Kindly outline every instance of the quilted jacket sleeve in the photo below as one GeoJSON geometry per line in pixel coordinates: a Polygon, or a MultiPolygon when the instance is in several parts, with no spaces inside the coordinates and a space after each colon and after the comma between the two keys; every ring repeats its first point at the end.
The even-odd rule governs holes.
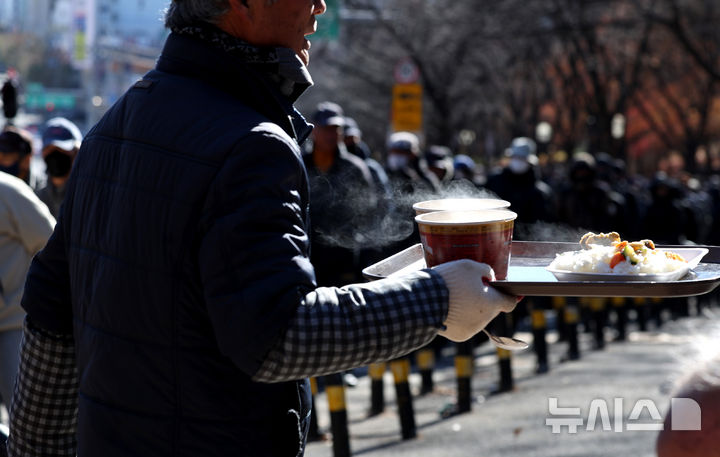
{"type": "Polygon", "coordinates": [[[218,174],[207,198],[201,223],[202,240],[199,252],[199,264],[207,308],[220,350],[250,376],[256,372],[265,355],[283,331],[306,293],[314,289],[314,273],[308,258],[308,240],[304,219],[307,202],[307,182],[298,145],[275,125],[262,124],[237,144],[234,153],[230,155],[218,174]]]}
{"type": "Polygon", "coordinates": [[[21,304],[36,325],[43,329],[60,334],[72,334],[72,306],[69,274],[64,235],[65,225],[61,214],[57,224],[45,247],[34,257],[27,276],[24,293],[21,304]]]}

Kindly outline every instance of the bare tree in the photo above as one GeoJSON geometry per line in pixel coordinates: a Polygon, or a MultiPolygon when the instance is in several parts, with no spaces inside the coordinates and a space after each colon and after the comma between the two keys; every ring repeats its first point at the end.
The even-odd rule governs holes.
{"type": "Polygon", "coordinates": [[[345,0],[346,8],[355,12],[354,19],[346,22],[341,43],[315,46],[313,59],[320,62],[314,98],[334,98],[357,118],[374,146],[381,149],[389,128],[393,67],[401,58],[410,58],[418,67],[424,91],[424,131],[427,142],[453,145],[459,130],[472,130],[478,139],[471,149],[481,159],[492,161],[514,135],[532,136],[539,121],[548,121],[553,125],[555,146],[570,151],[582,149],[592,152],[605,151],[623,159],[628,149],[639,150],[649,135],[659,138],[660,147],[678,149],[687,154],[708,138],[714,97],[718,94],[718,30],[710,25],[719,13],[713,0],[580,0],[485,0],[480,8],[476,2],[440,2],[432,0],[345,0]],[[612,135],[612,120],[622,114],[627,121],[627,136],[612,135]]]}

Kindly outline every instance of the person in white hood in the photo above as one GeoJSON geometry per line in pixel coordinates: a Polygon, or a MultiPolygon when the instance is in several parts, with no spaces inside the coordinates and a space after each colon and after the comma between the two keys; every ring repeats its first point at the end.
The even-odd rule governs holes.
{"type": "Polygon", "coordinates": [[[44,203],[35,194],[28,184],[16,175],[8,172],[15,170],[19,173],[22,168],[12,165],[22,162],[32,149],[30,138],[24,131],[13,128],[7,128],[0,135],[0,159],[5,171],[0,171],[0,394],[8,410],[19,361],[19,349],[25,312],[20,305],[26,275],[33,256],[45,245],[55,226],[55,220],[44,203]]]}

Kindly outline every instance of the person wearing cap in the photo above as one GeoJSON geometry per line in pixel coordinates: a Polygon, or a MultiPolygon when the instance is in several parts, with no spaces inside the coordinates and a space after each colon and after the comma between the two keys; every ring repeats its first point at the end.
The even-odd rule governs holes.
{"type": "Polygon", "coordinates": [[[319,287],[310,257],[310,182],[300,149],[311,128],[293,105],[312,81],[307,68],[310,36],[326,6],[324,0],[175,0],[167,8],[165,23],[171,31],[153,70],[131,86],[84,137],[67,183],[66,197],[53,235],[31,264],[22,301],[27,317],[23,331],[22,358],[10,415],[9,456],[66,455],[116,457],[139,456],[303,456],[310,415],[311,395],[308,378],[400,357],[441,334],[458,341],[471,338],[497,314],[514,309],[517,297],[505,295],[478,278],[494,279],[494,271],[486,264],[464,259],[382,280],[331,287],[319,287]]]}
{"type": "Polygon", "coordinates": [[[436,176],[429,171],[425,158],[421,156],[419,140],[416,134],[409,132],[396,132],[391,134],[388,141],[386,165],[391,183],[394,190],[401,190],[404,194],[423,193],[438,193],[441,188],[439,181],[436,176]]]}
{"type": "Polygon", "coordinates": [[[366,216],[373,219],[365,224],[368,229],[358,262],[362,266],[372,265],[393,253],[389,248],[387,243],[383,236],[378,236],[387,222],[387,218],[391,217],[394,212],[394,204],[388,176],[384,167],[376,160],[372,156],[370,148],[362,139],[362,132],[354,118],[346,117],[343,132],[344,141],[347,151],[363,160],[371,174],[377,200],[377,206],[366,216]]]}
{"type": "Polygon", "coordinates": [[[8,126],[0,132],[0,171],[14,176],[22,180],[28,185],[30,181],[30,164],[32,157],[32,138],[29,133],[24,130],[12,126],[8,126]]]}
{"type": "Polygon", "coordinates": [[[380,197],[384,196],[389,197],[390,192],[388,176],[383,166],[376,160],[372,157],[372,153],[368,144],[363,141],[362,136],[362,132],[357,123],[352,117],[344,117],[343,138],[347,151],[363,160],[367,166],[372,176],[376,191],[380,197]]]}
{"type": "Polygon", "coordinates": [[[345,143],[345,147],[349,153],[362,159],[365,163],[370,171],[375,187],[380,194],[385,194],[388,190],[388,178],[384,168],[377,160],[373,159],[370,147],[362,138],[362,132],[355,119],[346,116],[344,120],[343,131],[343,140],[345,143]]]}
{"type": "Polygon", "coordinates": [[[358,263],[361,239],[371,212],[376,209],[378,200],[370,171],[363,160],[347,151],[343,139],[344,118],[342,108],[334,102],[323,102],[318,105],[313,115],[312,149],[304,157],[310,184],[310,218],[312,222],[311,241],[311,257],[318,285],[323,286],[340,286],[353,282],[362,281],[361,270],[364,265],[358,263]]]}
{"type": "Polygon", "coordinates": [[[430,145],[425,152],[425,158],[427,162],[429,171],[433,173],[438,179],[442,187],[445,187],[452,180],[454,173],[454,169],[452,152],[449,147],[441,145],[430,145]]]}
{"type": "Polygon", "coordinates": [[[419,234],[417,226],[414,222],[414,211],[411,206],[417,202],[437,198],[441,190],[440,182],[435,175],[428,170],[427,162],[421,154],[419,139],[414,133],[401,131],[391,134],[387,143],[386,168],[390,183],[391,191],[395,199],[394,212],[390,218],[388,231],[394,239],[390,249],[397,251],[408,247],[419,242],[419,234]]]}
{"type": "Polygon", "coordinates": [[[9,410],[12,396],[14,382],[19,363],[19,354],[18,350],[22,336],[22,329],[25,313],[20,304],[25,279],[32,257],[44,246],[52,232],[55,221],[45,204],[39,200],[23,178],[27,175],[29,164],[25,164],[31,155],[32,146],[30,134],[14,127],[7,127],[0,135],[0,197],[0,398],[9,410]]]}
{"type": "Polygon", "coordinates": [[[80,130],[73,122],[61,117],[49,119],[45,124],[42,139],[42,155],[45,162],[48,179],[46,185],[37,191],[38,196],[47,205],[54,217],[58,217],[61,204],[64,198],[66,184],[74,160],[81,143],[82,137],[80,130]]]}
{"type": "Polygon", "coordinates": [[[453,158],[453,181],[468,181],[478,188],[482,188],[486,183],[486,179],[483,168],[476,163],[471,157],[465,154],[456,154],[453,158]]]}
{"type": "Polygon", "coordinates": [[[532,239],[532,226],[539,222],[550,222],[554,220],[555,212],[553,204],[554,194],[549,185],[540,179],[536,151],[536,145],[533,139],[525,137],[516,137],[511,143],[506,152],[506,156],[509,160],[506,166],[499,172],[487,177],[486,188],[496,194],[499,198],[510,201],[512,210],[517,213],[515,236],[519,239],[532,239]]]}

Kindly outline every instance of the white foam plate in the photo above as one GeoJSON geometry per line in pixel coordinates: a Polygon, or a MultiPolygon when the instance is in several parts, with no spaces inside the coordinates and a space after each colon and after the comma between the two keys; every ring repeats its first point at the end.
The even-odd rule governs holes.
{"type": "Polygon", "coordinates": [[[705,248],[662,248],[663,250],[675,253],[687,260],[687,264],[684,267],[674,271],[661,273],[642,273],[630,275],[625,274],[603,273],[574,272],[572,271],[554,269],[549,267],[545,268],[552,273],[559,281],[604,281],[613,282],[632,281],[655,282],[667,282],[676,281],[686,276],[688,272],[697,266],[701,260],[709,251],[705,248]]]}

